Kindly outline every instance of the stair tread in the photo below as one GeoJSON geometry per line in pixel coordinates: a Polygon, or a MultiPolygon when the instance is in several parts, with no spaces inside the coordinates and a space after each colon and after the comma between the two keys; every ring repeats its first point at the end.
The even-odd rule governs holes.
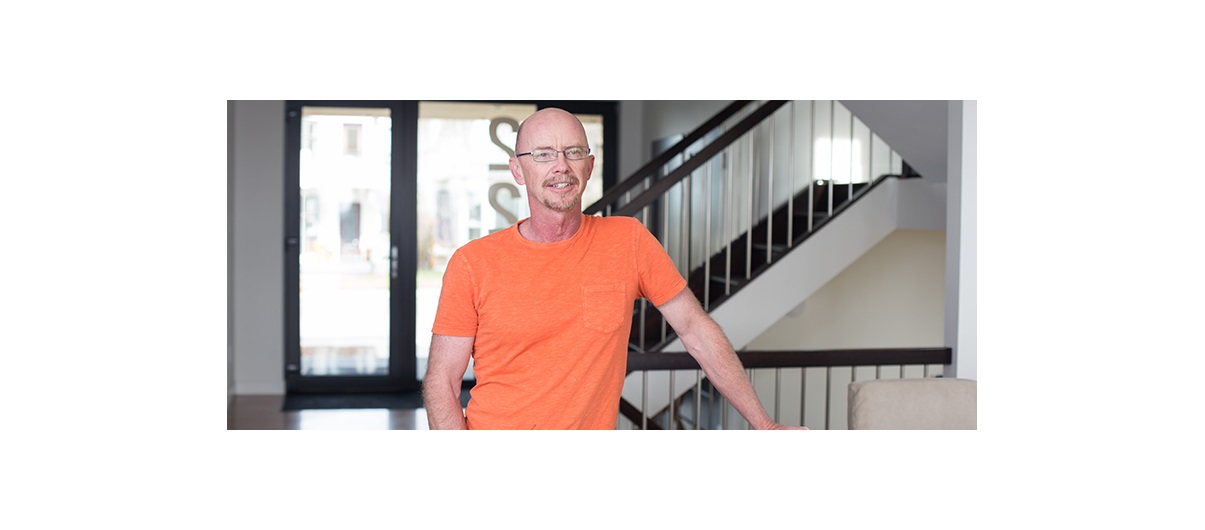
{"type": "Polygon", "coordinates": [[[738,285],[748,281],[747,279],[742,276],[735,276],[727,279],[724,275],[712,275],[711,280],[723,283],[723,282],[727,281],[734,285],[738,285]]]}
{"type": "MultiPolygon", "coordinates": [[[[784,243],[774,243],[769,246],[775,250],[785,250],[789,247],[784,243]]],[[[761,249],[763,250],[768,246],[763,242],[760,243],[756,242],[752,245],[756,249],[761,249]]]]}

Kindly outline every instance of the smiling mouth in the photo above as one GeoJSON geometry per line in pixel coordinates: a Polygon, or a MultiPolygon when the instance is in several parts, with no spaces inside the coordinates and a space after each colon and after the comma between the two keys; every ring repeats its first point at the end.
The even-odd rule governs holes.
{"type": "Polygon", "coordinates": [[[565,189],[571,186],[575,186],[577,182],[573,181],[568,181],[564,182],[553,183],[545,186],[547,187],[560,190],[561,189],[565,189]]]}

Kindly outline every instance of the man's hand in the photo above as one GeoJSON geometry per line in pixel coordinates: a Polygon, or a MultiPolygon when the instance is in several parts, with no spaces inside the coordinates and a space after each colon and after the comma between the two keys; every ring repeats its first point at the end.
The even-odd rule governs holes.
{"type": "Polygon", "coordinates": [[[772,423],[766,430],[811,430],[804,426],[797,426],[785,425],[777,423],[772,423]]]}

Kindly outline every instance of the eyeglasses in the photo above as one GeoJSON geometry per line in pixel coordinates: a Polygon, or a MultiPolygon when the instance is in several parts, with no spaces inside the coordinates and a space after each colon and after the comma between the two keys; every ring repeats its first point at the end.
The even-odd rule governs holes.
{"type": "Polygon", "coordinates": [[[586,158],[590,153],[590,148],[582,146],[569,147],[563,150],[559,150],[548,148],[534,149],[530,152],[515,154],[516,158],[526,155],[531,155],[534,161],[542,163],[549,162],[556,160],[559,153],[564,153],[565,158],[569,160],[581,160],[586,158]]]}

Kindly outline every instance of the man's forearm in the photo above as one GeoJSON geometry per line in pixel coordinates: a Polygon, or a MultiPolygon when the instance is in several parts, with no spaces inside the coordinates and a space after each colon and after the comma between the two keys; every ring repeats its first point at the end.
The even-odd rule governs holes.
{"type": "Polygon", "coordinates": [[[466,419],[460,405],[459,388],[453,388],[445,380],[426,378],[423,383],[423,392],[424,404],[428,417],[429,428],[433,430],[463,430],[467,429],[466,419]]]}
{"type": "Polygon", "coordinates": [[[474,338],[433,334],[429,352],[427,369],[422,385],[425,408],[428,416],[428,424],[431,429],[467,429],[466,421],[463,410],[460,405],[460,394],[462,381],[473,349],[474,338]]]}
{"type": "Polygon", "coordinates": [[[771,427],[774,423],[763,407],[745,371],[726,336],[712,319],[700,319],[693,324],[688,336],[680,335],[687,350],[699,363],[709,380],[745,419],[756,429],[765,429],[771,427]]]}

